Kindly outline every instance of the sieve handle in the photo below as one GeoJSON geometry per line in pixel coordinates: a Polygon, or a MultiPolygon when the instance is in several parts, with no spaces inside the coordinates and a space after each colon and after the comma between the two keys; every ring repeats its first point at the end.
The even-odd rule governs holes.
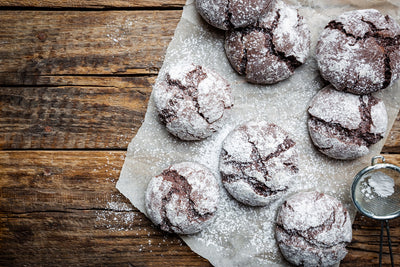
{"type": "Polygon", "coordinates": [[[394,263],[393,256],[391,240],[389,226],[389,221],[387,220],[382,220],[381,223],[380,241],[379,260],[379,267],[383,266],[382,265],[382,261],[383,245],[383,236],[384,228],[386,228],[388,242],[389,248],[389,253],[391,262],[391,266],[394,267],[394,263]]]}
{"type": "Polygon", "coordinates": [[[385,158],[383,156],[379,155],[380,156],[376,156],[371,159],[371,164],[372,166],[377,164],[378,159],[381,159],[382,163],[385,163],[385,158]]]}
{"type": "Polygon", "coordinates": [[[386,224],[387,240],[388,238],[389,251],[391,262],[391,266],[394,267],[394,263],[392,249],[391,240],[389,226],[389,221],[387,220],[385,220],[386,224]]]}
{"type": "Polygon", "coordinates": [[[383,239],[384,225],[384,221],[381,221],[380,239],[379,256],[379,267],[382,267],[382,261],[383,245],[383,239]]]}

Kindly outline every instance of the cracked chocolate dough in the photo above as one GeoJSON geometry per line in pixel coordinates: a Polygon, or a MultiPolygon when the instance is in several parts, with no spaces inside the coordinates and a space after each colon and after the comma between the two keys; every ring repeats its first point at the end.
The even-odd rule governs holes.
{"type": "Polygon", "coordinates": [[[317,45],[316,56],[318,64],[322,77],[328,81],[338,90],[362,95],[372,93],[387,87],[393,83],[399,76],[400,72],[400,27],[392,17],[382,15],[378,10],[370,9],[345,12],[335,20],[331,21],[322,32],[317,45]]]}
{"type": "Polygon", "coordinates": [[[260,15],[267,10],[273,0],[196,0],[196,8],[200,15],[211,25],[220,29],[225,30],[232,28],[246,27],[247,26],[255,23],[260,15]]]}
{"type": "Polygon", "coordinates": [[[369,146],[376,143],[383,138],[387,128],[388,117],[384,103],[380,100],[371,95],[365,95],[361,96],[335,90],[331,85],[321,90],[314,96],[308,109],[309,116],[308,123],[308,127],[311,138],[314,144],[320,152],[330,157],[338,159],[353,159],[363,156],[369,152],[369,146]]]}
{"type": "Polygon", "coordinates": [[[198,140],[206,138],[221,128],[225,111],[233,106],[233,100],[231,87],[226,80],[216,73],[201,66],[192,64],[184,64],[174,66],[167,72],[164,78],[154,87],[154,98],[161,122],[165,124],[168,131],[183,140],[198,140]]]}
{"type": "Polygon", "coordinates": [[[276,226],[276,239],[281,252],[286,259],[291,263],[298,266],[334,266],[342,260],[347,253],[345,246],[352,240],[352,227],[349,213],[339,200],[331,196],[314,191],[298,193],[292,196],[285,201],[278,212],[276,226]]]}
{"type": "Polygon", "coordinates": [[[219,168],[221,173],[223,185],[232,196],[241,203],[253,206],[265,206],[283,195],[288,189],[298,172],[297,161],[297,152],[295,148],[295,142],[289,137],[287,133],[278,126],[264,121],[253,120],[243,124],[234,129],[226,138],[223,143],[220,158],[220,163],[219,168]]]}
{"type": "Polygon", "coordinates": [[[243,28],[232,30],[226,33],[225,42],[225,52],[233,68],[241,75],[245,75],[246,80],[252,83],[261,84],[272,84],[288,78],[293,74],[295,69],[304,63],[308,55],[310,44],[310,32],[308,27],[296,9],[287,5],[281,1],[277,1],[270,10],[261,16],[255,25],[243,28]]]}
{"type": "Polygon", "coordinates": [[[148,216],[154,224],[158,226],[164,231],[181,234],[192,234],[201,231],[211,223],[215,215],[219,201],[219,186],[214,176],[205,166],[192,162],[182,162],[172,165],[166,169],[159,175],[152,178],[148,185],[145,195],[145,205],[148,216]]]}

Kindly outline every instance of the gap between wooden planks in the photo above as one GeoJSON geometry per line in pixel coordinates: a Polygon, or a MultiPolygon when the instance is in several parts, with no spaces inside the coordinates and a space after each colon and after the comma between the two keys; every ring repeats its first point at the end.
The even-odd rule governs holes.
{"type": "MultiPolygon", "coordinates": [[[[156,266],[162,264],[173,266],[209,266],[208,262],[195,254],[175,235],[166,234],[155,228],[149,220],[135,208],[115,188],[124,159],[125,151],[0,151],[0,232],[2,247],[0,251],[0,265],[39,265],[43,263],[69,265],[116,264],[130,264],[134,266],[156,266]]],[[[377,261],[377,255],[379,247],[379,222],[358,215],[353,226],[353,241],[349,246],[349,252],[341,266],[365,266],[377,261]]],[[[392,243],[396,262],[400,261],[400,219],[391,220],[392,243]]],[[[400,164],[400,155],[385,154],[387,161],[396,164],[400,164]]],[[[387,264],[391,261],[386,253],[383,262],[387,264]]]]}
{"type": "Polygon", "coordinates": [[[0,7],[21,7],[44,8],[100,8],[98,9],[105,8],[181,8],[185,4],[186,0],[137,0],[133,1],[115,0],[112,1],[108,0],[91,0],[93,1],[85,0],[64,0],[43,0],[39,1],[31,0],[0,0],[0,7]]]}

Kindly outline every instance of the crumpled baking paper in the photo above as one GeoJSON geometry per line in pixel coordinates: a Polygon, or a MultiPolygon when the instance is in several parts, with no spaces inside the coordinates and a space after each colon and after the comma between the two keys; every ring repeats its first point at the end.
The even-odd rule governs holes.
{"type": "MultiPolygon", "coordinates": [[[[287,131],[297,144],[299,155],[299,174],[290,191],[283,197],[269,206],[258,208],[244,206],[232,199],[221,185],[221,202],[215,221],[205,230],[200,233],[181,237],[192,250],[208,260],[215,266],[287,266],[280,253],[274,237],[274,223],[277,210],[287,196],[299,191],[316,190],[330,194],[340,199],[349,210],[354,220],[355,210],[351,203],[350,188],[353,177],[363,168],[369,165],[372,157],[379,154],[386,138],[371,147],[369,154],[357,160],[347,161],[333,160],[316,151],[312,144],[307,131],[307,108],[311,99],[325,84],[320,78],[315,59],[315,47],[320,33],[327,23],[345,11],[366,8],[375,8],[386,14],[391,14],[399,23],[400,13],[400,3],[396,0],[294,0],[286,2],[297,7],[311,29],[311,50],[307,62],[296,70],[294,75],[286,80],[274,85],[256,85],[248,83],[232,69],[224,53],[224,32],[207,25],[196,12],[193,0],[188,0],[184,8],[182,16],[166,54],[165,59],[157,80],[161,78],[170,65],[180,62],[194,62],[216,71],[229,81],[233,89],[235,104],[229,113],[224,128],[205,140],[192,142],[181,141],[169,134],[158,120],[153,97],[151,95],[143,125],[130,143],[117,186],[118,190],[130,200],[133,205],[145,214],[144,195],[149,180],[173,163],[184,161],[195,161],[203,164],[211,170],[219,182],[218,160],[222,142],[229,132],[237,125],[254,118],[267,120],[278,125],[287,131]]],[[[384,100],[389,117],[388,130],[392,126],[400,107],[400,88],[398,81],[394,85],[374,95],[384,100]]]]}

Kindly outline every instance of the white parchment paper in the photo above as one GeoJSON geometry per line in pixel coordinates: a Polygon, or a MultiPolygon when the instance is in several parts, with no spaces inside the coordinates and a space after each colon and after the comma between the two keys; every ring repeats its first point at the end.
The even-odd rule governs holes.
{"type": "MultiPolygon", "coordinates": [[[[296,70],[294,75],[287,80],[271,86],[264,86],[249,84],[231,68],[224,52],[224,32],[207,25],[196,12],[193,0],[188,0],[172,40],[168,48],[158,79],[163,76],[169,65],[182,61],[190,61],[216,71],[229,81],[233,89],[235,105],[228,115],[224,128],[209,138],[202,141],[190,142],[181,141],[170,135],[159,121],[152,96],[151,95],[144,123],[130,144],[117,186],[120,192],[128,198],[136,208],[145,214],[144,195],[149,180],[173,163],[183,161],[196,161],[205,165],[214,173],[219,182],[218,161],[221,146],[224,139],[235,126],[250,119],[261,118],[274,123],[286,130],[296,142],[300,153],[298,178],[287,195],[267,207],[257,208],[244,206],[233,200],[221,186],[221,203],[214,223],[199,234],[181,237],[195,252],[209,260],[214,266],[256,266],[287,265],[280,254],[274,238],[274,222],[277,210],[286,196],[295,192],[309,190],[318,190],[335,196],[344,202],[354,219],[355,211],[350,200],[350,186],[353,178],[358,171],[370,164],[371,157],[379,154],[386,139],[371,147],[371,152],[365,157],[350,161],[341,161],[330,159],[315,150],[308,135],[307,126],[307,108],[311,99],[324,85],[319,75],[315,59],[315,47],[320,33],[327,23],[345,11],[373,7],[385,14],[389,14],[400,21],[399,0],[292,0],[287,2],[299,8],[300,12],[310,27],[312,39],[310,56],[305,64],[296,70]]],[[[375,94],[385,102],[389,116],[389,130],[392,126],[400,107],[400,87],[398,81],[394,85],[375,94]]]]}

